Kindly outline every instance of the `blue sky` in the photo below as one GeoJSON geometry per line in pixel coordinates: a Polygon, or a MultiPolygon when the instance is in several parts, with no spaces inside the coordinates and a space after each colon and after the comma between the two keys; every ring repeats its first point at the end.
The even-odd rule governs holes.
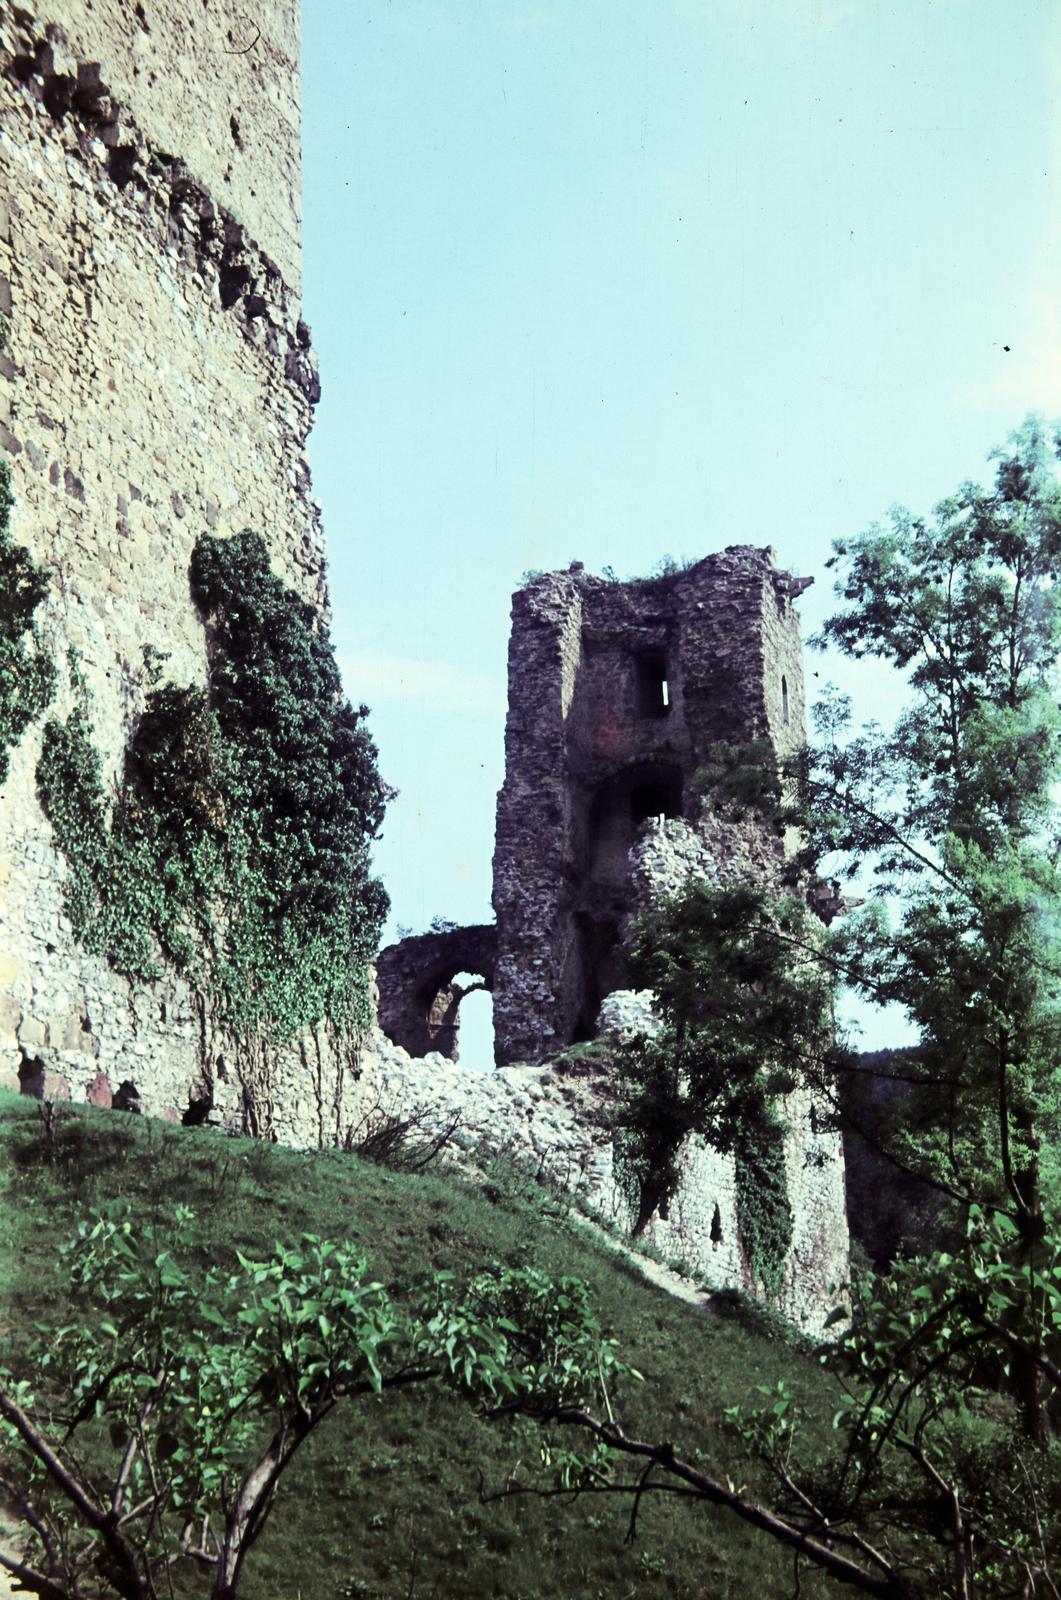
{"type": "MultiPolygon", "coordinates": [[[[310,452],[329,548],[334,633],[351,698],[368,701],[385,775],[400,791],[376,857],[394,902],[392,923],[488,919],[494,799],[501,777],[509,598],[523,571],[582,562],[645,574],[666,554],[698,557],[731,542],[774,543],[782,564],[818,579],[800,604],[809,633],[829,608],[829,542],[862,529],[898,501],[924,511],[965,477],[986,475],[985,455],[1030,409],[1061,413],[1060,10],[1047,0],[595,0],[380,0],[303,0],[305,306],[321,361],[323,392],[310,452]]],[[[810,670],[841,677],[869,716],[893,703],[881,672],[810,659],[810,670]]]]}

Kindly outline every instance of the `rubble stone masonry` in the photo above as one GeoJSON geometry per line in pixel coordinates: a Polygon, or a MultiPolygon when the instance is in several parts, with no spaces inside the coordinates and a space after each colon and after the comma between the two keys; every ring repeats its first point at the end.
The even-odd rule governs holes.
{"type": "MultiPolygon", "coordinates": [[[[12,469],[13,532],[51,579],[43,635],[64,673],[53,711],[64,716],[72,704],[64,659],[76,646],[91,696],[94,734],[110,781],[143,698],[145,645],[166,654],[165,675],[176,682],[203,682],[207,658],[188,580],[190,552],[204,531],[225,534],[250,527],[266,538],[276,572],[304,598],[324,605],[323,544],[304,451],[319,388],[307,330],[299,318],[298,0],[269,0],[251,12],[212,0],[194,11],[177,3],[52,0],[38,14],[0,3],[0,308],[8,325],[0,358],[0,446],[12,469]]],[[[173,1117],[202,1093],[209,1019],[200,998],[183,983],[130,986],[72,940],[62,908],[63,866],[35,796],[40,724],[12,752],[11,772],[0,796],[0,1073],[36,1092],[106,1100],[130,1081],[146,1108],[173,1117]]],[[[298,1082],[299,1052],[291,1059],[297,1105],[308,1099],[313,1117],[277,1106],[278,1122],[297,1125],[318,1120],[314,1097],[298,1082]]]]}
{"type": "Polygon", "coordinates": [[[699,803],[690,783],[711,742],[769,737],[782,757],[805,740],[801,641],[792,599],[803,584],[775,567],[771,550],[736,545],[671,576],[625,584],[590,576],[580,569],[537,576],[513,598],[505,782],[498,799],[493,894],[498,930],[494,1007],[498,1061],[539,1060],[552,1051],[593,1035],[602,998],[623,984],[622,935],[635,901],[629,856],[640,827],[653,815],[699,822],[699,803]]]}

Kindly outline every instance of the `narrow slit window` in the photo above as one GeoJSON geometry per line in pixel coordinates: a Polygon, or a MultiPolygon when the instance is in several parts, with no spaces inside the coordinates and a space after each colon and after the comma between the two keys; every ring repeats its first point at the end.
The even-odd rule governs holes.
{"type": "Polygon", "coordinates": [[[790,716],[789,695],[786,675],[782,675],[781,682],[782,706],[783,723],[787,726],[790,724],[790,716]]]}

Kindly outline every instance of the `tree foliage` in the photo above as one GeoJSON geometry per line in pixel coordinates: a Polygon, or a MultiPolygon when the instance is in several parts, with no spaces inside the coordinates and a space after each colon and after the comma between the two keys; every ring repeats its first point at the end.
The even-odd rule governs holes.
{"type": "MultiPolygon", "coordinates": [[[[487,1271],[466,1284],[439,1273],[402,1304],[366,1275],[365,1262],[351,1246],[310,1236],[267,1257],[195,1271],[190,1210],[178,1207],[173,1231],[164,1243],[139,1226],[120,1203],[83,1223],[68,1253],[80,1314],[74,1323],[50,1328],[32,1358],[32,1380],[0,1370],[0,1483],[22,1513],[29,1547],[20,1557],[0,1551],[0,1565],[43,1600],[72,1600],[86,1592],[146,1600],[168,1593],[173,1569],[188,1565],[209,1575],[214,1600],[236,1597],[251,1552],[273,1509],[278,1485],[306,1441],[340,1405],[378,1401],[395,1388],[438,1381],[493,1411],[545,1418],[608,1383],[623,1370],[590,1311],[580,1281],[550,1281],[531,1269],[487,1271]]],[[[587,1452],[558,1449],[552,1465],[569,1488],[595,1469],[596,1445],[587,1452]]]]}
{"type": "MultiPolygon", "coordinates": [[[[818,873],[856,878],[866,902],[825,939],[784,923],[779,909],[751,921],[757,968],[744,1009],[747,1061],[776,1047],[775,1007],[816,968],[822,986],[840,978],[871,1003],[900,1006],[919,1031],[919,1047],[882,1064],[891,1115],[861,1128],[896,1171],[915,1176],[941,1196],[936,1249],[895,1262],[886,1277],[856,1276],[848,1324],[828,1359],[849,1386],[849,1401],[836,1416],[836,1449],[810,1474],[796,1470],[793,1443],[799,1420],[785,1393],[733,1419],[776,1474],[781,1528],[766,1529],[791,1545],[793,1527],[859,1567],[842,1579],[868,1594],[960,1600],[1057,1594],[1061,1462],[1054,1434],[1061,1412],[1061,1196],[1057,1158],[1061,1113],[1061,890],[1057,801],[1061,779],[1058,660],[1061,649],[1061,436],[1031,420],[998,452],[992,486],[964,485],[926,520],[896,509],[887,523],[835,547],[842,607],[824,626],[822,640],[850,656],[879,658],[904,674],[910,698],[894,729],[852,729],[849,702],[834,693],[818,712],[818,745],[781,770],[766,751],[718,751],[705,787],[715,804],[753,811],[777,830],[801,829],[804,843],[788,865],[794,889],[818,873]]],[[[718,919],[717,891],[691,888],[682,899],[697,911],[686,928],[672,905],[652,936],[673,943],[642,971],[663,998],[665,1050],[680,1047],[667,997],[675,963],[690,984],[673,990],[684,1018],[726,1015],[733,965],[718,919]]],[[[787,1064],[845,1115],[844,1074],[865,1075],[858,1057],[797,1026],[787,1064]]],[[[675,1073],[670,1084],[698,1100],[687,1121],[717,1105],[727,1123],[753,1074],[722,1049],[718,1084],[675,1073]],[[731,1104],[720,1087],[734,1071],[731,1104]]],[[[666,1474],[669,1446],[638,1447],[666,1474]]],[[[826,1558],[801,1550],[837,1578],[826,1558]]]]}
{"type": "Polygon", "coordinates": [[[620,1150],[635,1181],[638,1225],[643,1227],[654,1210],[665,1207],[677,1184],[681,1148],[689,1133],[702,1134],[718,1150],[736,1157],[738,1208],[742,1235],[755,1278],[776,1294],[793,1227],[783,1162],[784,1119],[779,1102],[831,1046],[831,980],[828,972],[802,954],[814,939],[808,907],[795,896],[779,898],[760,886],[691,881],[675,894],[658,902],[639,919],[631,965],[633,981],[653,991],[662,1026],[656,1034],[635,1040],[620,1053],[620,1150]]]}

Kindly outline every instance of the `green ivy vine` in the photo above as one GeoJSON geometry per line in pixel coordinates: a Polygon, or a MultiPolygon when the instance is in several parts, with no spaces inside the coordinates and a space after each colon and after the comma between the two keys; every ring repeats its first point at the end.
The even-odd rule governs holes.
{"type": "Polygon", "coordinates": [[[692,878],[677,893],[656,901],[637,919],[629,963],[632,982],[653,991],[659,1031],[624,1044],[617,1054],[615,1146],[618,1178],[638,1196],[637,1227],[643,1227],[654,1211],[663,1213],[678,1184],[682,1148],[690,1134],[700,1134],[717,1152],[734,1155],[738,1230],[753,1281],[776,1297],[794,1230],[784,1156],[784,1098],[803,1080],[808,1064],[827,1063],[832,1047],[830,978],[801,956],[817,936],[807,906],[797,896],[779,896],[765,886],[746,883],[719,884],[692,878]]]}
{"type": "Polygon", "coordinates": [[[33,616],[48,592],[48,579],[23,546],[16,545],[10,536],[10,516],[13,503],[8,462],[0,458],[0,785],[7,779],[11,752],[28,725],[49,705],[55,690],[56,670],[51,656],[44,648],[33,616]]]}
{"type": "Polygon", "coordinates": [[[784,1150],[784,1127],[764,1109],[759,1118],[743,1127],[734,1145],[736,1214],[739,1232],[753,1280],[762,1284],[768,1294],[776,1298],[781,1289],[784,1263],[793,1239],[793,1217],[786,1176],[784,1150]]]}
{"type": "Polygon", "coordinates": [[[386,892],[370,872],[369,851],[391,794],[377,771],[375,747],[364,726],[366,707],[353,708],[344,697],[328,632],[315,611],[271,573],[263,539],[249,531],[227,540],[204,535],[194,549],[190,574],[193,598],[208,631],[208,671],[205,689],[160,683],[163,656],[150,645],[144,650],[145,701],[126,749],[116,797],[108,807],[92,733],[87,690],[75,671],[78,702],[67,720],[47,723],[37,776],[39,797],[68,863],[67,911],[79,940],[128,976],[152,979],[168,967],[184,972],[211,992],[216,1020],[230,1032],[278,1042],[326,1019],[341,1028],[357,1028],[369,1018],[367,971],[387,908],[386,892]]]}

